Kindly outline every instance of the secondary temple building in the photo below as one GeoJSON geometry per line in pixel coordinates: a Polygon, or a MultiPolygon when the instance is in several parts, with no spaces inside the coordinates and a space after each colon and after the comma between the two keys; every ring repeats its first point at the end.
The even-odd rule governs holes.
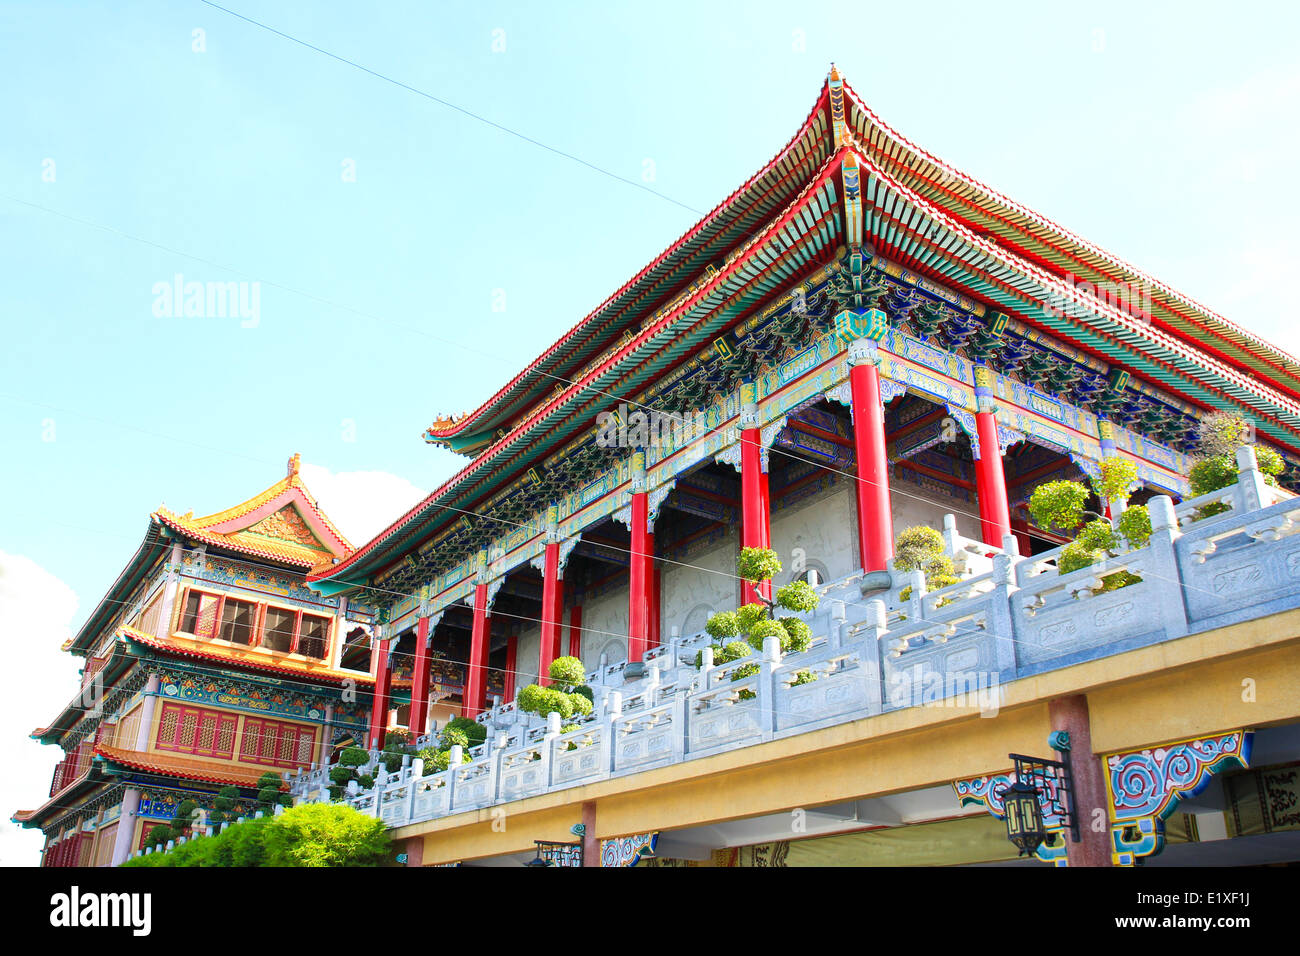
{"type": "Polygon", "coordinates": [[[151,827],[172,822],[181,801],[192,800],[207,812],[221,787],[238,787],[237,808],[254,812],[259,777],[328,763],[335,747],[363,741],[373,687],[372,611],[346,598],[323,598],[304,583],[306,572],[351,554],[353,549],[319,508],[300,477],[295,454],[286,477],[258,495],[222,512],[199,518],[161,508],[150,515],[145,538],[112,587],[64,649],[85,659],[80,689],[50,723],[31,736],[63,750],[45,805],[13,818],[46,834],[43,866],[117,865],[142,847],[151,827]]]}

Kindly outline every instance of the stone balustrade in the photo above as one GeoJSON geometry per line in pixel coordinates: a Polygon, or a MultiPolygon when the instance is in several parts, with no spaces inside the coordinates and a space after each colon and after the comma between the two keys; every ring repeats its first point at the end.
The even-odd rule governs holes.
{"type": "MultiPolygon", "coordinates": [[[[1267,484],[1250,449],[1241,449],[1237,485],[1175,506],[1165,495],[1148,502],[1153,532],[1145,546],[1064,575],[1056,567],[1062,548],[1022,558],[1011,535],[1000,550],[961,539],[951,521],[944,524],[947,547],[967,554],[967,576],[954,585],[928,593],[921,573],[892,574],[892,587],[864,595],[862,573],[820,587],[822,605],[806,616],[815,637],[807,651],[782,655],[774,639],[741,660],[715,665],[711,637],[702,633],[672,640],[647,653],[643,678],[625,681],[624,667],[604,667],[590,676],[598,699],[592,715],[567,722],[523,713],[511,704],[497,706],[479,717],[489,730],[488,742],[464,755],[454,747],[449,769],[425,776],[419,760],[391,775],[379,768],[374,789],[348,794],[347,803],[399,826],[637,772],[943,699],[996,710],[1001,686],[1013,680],[1300,606],[1300,499],[1267,484]],[[1119,571],[1138,580],[1115,588],[1119,571]]],[[[298,800],[322,799],[328,771],[318,770],[292,778],[292,790],[298,800]]]]}

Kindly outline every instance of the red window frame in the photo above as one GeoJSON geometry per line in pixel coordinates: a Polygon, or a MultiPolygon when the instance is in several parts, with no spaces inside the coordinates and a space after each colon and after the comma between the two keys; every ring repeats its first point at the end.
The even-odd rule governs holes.
{"type": "Polygon", "coordinates": [[[234,743],[237,727],[237,715],[207,708],[193,707],[177,703],[168,702],[163,704],[154,746],[160,750],[189,754],[199,756],[232,759],[234,754],[234,743]],[[211,732],[211,745],[206,747],[201,745],[204,730],[211,732]],[[228,740],[229,747],[222,747],[222,740],[228,740]]]}
{"type": "MultiPolygon", "coordinates": [[[[177,632],[205,640],[221,640],[222,618],[228,595],[196,587],[186,587],[177,632]],[[201,635],[178,629],[184,625],[190,598],[195,595],[216,600],[212,636],[205,638],[201,635]]],[[[333,615],[318,613],[267,602],[260,602],[238,597],[228,599],[254,605],[254,622],[250,643],[246,645],[236,642],[224,641],[242,647],[265,647],[265,623],[269,608],[291,612],[295,616],[289,652],[281,652],[301,655],[300,647],[303,637],[303,628],[305,619],[316,619],[325,622],[321,656],[308,656],[312,661],[328,661],[334,622],[333,615]]]]}
{"type": "Polygon", "coordinates": [[[292,768],[311,765],[316,746],[316,728],[310,725],[270,720],[263,718],[245,717],[240,748],[240,761],[270,766],[292,768]]]}

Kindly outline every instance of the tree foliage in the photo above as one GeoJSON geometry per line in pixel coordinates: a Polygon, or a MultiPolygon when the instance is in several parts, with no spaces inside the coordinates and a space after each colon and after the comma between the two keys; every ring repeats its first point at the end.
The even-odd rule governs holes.
{"type": "Polygon", "coordinates": [[[170,852],[149,854],[122,864],[131,867],[186,867],[190,866],[227,867],[366,867],[393,864],[392,845],[382,821],[345,805],[329,804],[305,804],[285,810],[279,817],[267,817],[235,824],[218,834],[189,841],[170,852]]]}

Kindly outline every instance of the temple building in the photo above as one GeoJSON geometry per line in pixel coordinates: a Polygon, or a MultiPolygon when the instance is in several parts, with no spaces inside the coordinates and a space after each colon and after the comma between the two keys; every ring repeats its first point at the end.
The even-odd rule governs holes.
{"type": "MultiPolygon", "coordinates": [[[[348,799],[391,822],[411,864],[519,865],[533,857],[535,844],[560,861],[579,833],[587,864],[772,865],[814,862],[989,863],[1017,857],[1004,827],[1024,822],[1004,804],[1017,780],[1039,799],[1046,836],[1027,859],[1065,865],[1300,860],[1295,815],[1258,809],[1300,762],[1300,693],[1296,692],[1300,554],[1290,545],[1300,439],[1300,362],[1127,263],[972,179],[893,132],[833,69],[806,119],[777,156],[473,412],[435,419],[424,439],[467,456],[466,466],[364,547],[307,577],[320,593],[374,603],[380,645],[368,745],[395,727],[427,742],[451,707],[487,727],[483,745],[454,749],[448,770],[403,769],[348,799]],[[1088,502],[1112,519],[1137,503],[1150,509],[1151,541],[1095,568],[1057,568],[1065,537],[1035,522],[1026,505],[1036,487],[1062,478],[1086,482],[1113,459],[1132,464],[1138,483],[1125,500],[1088,502]],[[742,660],[714,665],[706,620],[798,578],[817,586],[812,649],[789,655],[767,645],[742,660]],[[1265,477],[1247,447],[1219,498],[1187,500],[1201,421],[1216,409],[1247,422],[1257,449],[1281,455],[1282,473],[1265,477]],[[596,706],[590,716],[527,713],[516,697],[562,654],[581,658],[596,706]],[[923,576],[894,566],[895,533],[920,524],[939,530],[959,583],[928,593],[923,576]],[[772,548],[785,566],[776,580],[756,587],[735,576],[743,547],[772,548]],[[391,683],[410,674],[409,698],[391,683]]],[[[320,772],[293,782],[299,799],[325,799],[320,772]]]]}
{"type": "Polygon", "coordinates": [[[206,815],[221,787],[238,787],[237,809],[255,812],[259,777],[328,763],[335,747],[363,740],[372,690],[371,610],[346,598],[323,598],[305,585],[305,573],[348,557],[354,550],[317,505],[300,477],[295,454],[284,479],[232,508],[201,518],[160,508],[152,513],[140,548],[64,650],[85,659],[81,685],[50,723],[31,734],[40,743],[60,746],[65,755],[54,771],[48,801],[35,810],[15,814],[14,822],[41,829],[47,838],[41,863],[46,866],[115,866],[142,847],[151,827],[172,822],[181,801],[194,800],[206,815]]]}

